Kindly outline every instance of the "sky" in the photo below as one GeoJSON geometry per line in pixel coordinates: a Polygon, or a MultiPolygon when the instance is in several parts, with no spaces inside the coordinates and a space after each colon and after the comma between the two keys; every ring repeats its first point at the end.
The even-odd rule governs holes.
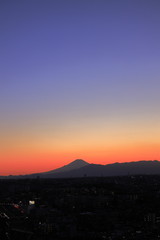
{"type": "Polygon", "coordinates": [[[160,0],[154,0],[23,0],[0,0],[0,64],[1,68],[0,75],[0,175],[19,174],[26,174],[51,170],[66,164],[78,158],[83,159],[90,163],[106,164],[110,163],[146,160],[160,160],[160,113],[159,109],[160,95],[160,0]]]}

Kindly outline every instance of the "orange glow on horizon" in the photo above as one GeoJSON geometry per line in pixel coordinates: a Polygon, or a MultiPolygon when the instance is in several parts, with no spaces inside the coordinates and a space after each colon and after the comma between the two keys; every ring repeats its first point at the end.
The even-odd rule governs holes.
{"type": "Polygon", "coordinates": [[[73,161],[78,158],[82,159],[90,163],[101,164],[108,164],[116,162],[125,162],[145,160],[160,160],[160,154],[159,150],[160,148],[160,144],[154,144],[138,143],[132,146],[131,144],[127,146],[125,145],[105,147],[93,148],[76,149],[72,151],[69,149],[68,151],[64,149],[60,152],[59,150],[54,152],[50,151],[32,151],[29,153],[26,151],[16,151],[9,153],[3,153],[2,157],[0,175],[9,175],[28,174],[49,171],[57,168],[67,164],[73,161]]]}

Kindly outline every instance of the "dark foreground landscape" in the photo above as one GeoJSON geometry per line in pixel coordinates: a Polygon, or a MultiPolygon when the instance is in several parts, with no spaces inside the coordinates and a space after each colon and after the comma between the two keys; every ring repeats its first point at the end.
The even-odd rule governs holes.
{"type": "Polygon", "coordinates": [[[119,240],[123,239],[132,240],[148,239],[152,240],[156,240],[160,239],[160,175],[138,175],[136,176],[87,178],[89,177],[66,179],[43,179],[39,178],[35,179],[0,179],[0,239],[7,240],[5,239],[16,240],[22,239],[25,240],[55,240],[61,239],[65,240],[72,239],[87,239],[119,240]]]}

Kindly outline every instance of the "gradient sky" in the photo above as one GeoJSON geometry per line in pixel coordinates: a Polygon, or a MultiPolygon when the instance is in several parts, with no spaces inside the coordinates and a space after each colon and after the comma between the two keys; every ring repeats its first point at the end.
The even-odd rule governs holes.
{"type": "Polygon", "coordinates": [[[0,175],[34,173],[53,169],[70,162],[77,158],[81,158],[91,163],[98,163],[105,164],[116,162],[160,159],[160,46],[160,0],[37,0],[0,0],[0,64],[1,68],[0,75],[0,175]]]}

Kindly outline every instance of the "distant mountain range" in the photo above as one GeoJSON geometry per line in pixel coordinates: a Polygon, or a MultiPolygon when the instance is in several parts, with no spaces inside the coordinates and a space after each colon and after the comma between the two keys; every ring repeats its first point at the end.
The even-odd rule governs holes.
{"type": "Polygon", "coordinates": [[[142,161],[134,162],[116,163],[104,165],[96,164],[90,164],[83,160],[79,159],[78,159],[70,163],[69,164],[57,169],[46,172],[27,175],[21,175],[2,177],[0,178],[38,178],[36,177],[45,178],[66,178],[87,177],[97,177],[116,176],[137,175],[143,174],[149,175],[156,174],[160,174],[160,161],[155,160],[153,161],[142,161]]]}

